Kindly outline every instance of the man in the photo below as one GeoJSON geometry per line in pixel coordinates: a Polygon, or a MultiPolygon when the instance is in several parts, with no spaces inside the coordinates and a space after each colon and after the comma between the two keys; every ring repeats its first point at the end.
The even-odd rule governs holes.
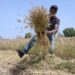
{"type": "Polygon", "coordinates": [[[49,18],[50,16],[49,20],[49,24],[46,31],[47,34],[51,45],[51,49],[50,47],[49,51],[52,55],[53,53],[53,51],[55,47],[54,48],[55,40],[55,36],[58,31],[59,27],[60,21],[56,16],[57,10],[58,12],[58,7],[56,5],[52,5],[50,8],[49,13],[50,11],[49,18]]]}
{"type": "MultiPolygon", "coordinates": [[[[49,22],[48,26],[46,30],[46,33],[49,39],[51,46],[51,48],[49,50],[50,54],[53,54],[54,50],[54,46],[55,36],[58,31],[59,27],[60,21],[56,16],[57,10],[58,12],[58,7],[56,5],[52,5],[50,8],[49,13],[49,22]]],[[[23,50],[24,51],[17,50],[19,56],[22,57],[25,55],[23,54],[27,54],[30,49],[31,47],[32,49],[32,47],[36,42],[36,36],[34,36],[29,42],[27,45],[23,50]]]]}

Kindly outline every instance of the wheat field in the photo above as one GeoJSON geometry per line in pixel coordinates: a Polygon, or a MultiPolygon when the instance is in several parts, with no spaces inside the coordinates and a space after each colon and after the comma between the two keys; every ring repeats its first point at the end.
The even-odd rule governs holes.
{"type": "MultiPolygon", "coordinates": [[[[56,40],[56,42],[55,55],[51,55],[49,54],[43,59],[39,56],[38,56],[35,58],[28,56],[30,55],[26,55],[21,59],[19,58],[17,54],[16,49],[21,47],[27,43],[30,39],[23,39],[7,40],[0,40],[0,75],[75,75],[75,37],[66,37],[68,38],[62,37],[58,37],[56,40]]],[[[36,49],[35,50],[36,52],[36,49]]],[[[33,53],[34,55],[34,52],[33,53]]]]}

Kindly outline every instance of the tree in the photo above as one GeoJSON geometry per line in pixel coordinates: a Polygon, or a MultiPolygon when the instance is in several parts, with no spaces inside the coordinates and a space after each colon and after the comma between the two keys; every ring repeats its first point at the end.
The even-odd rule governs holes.
{"type": "Polygon", "coordinates": [[[25,38],[30,38],[31,37],[31,33],[29,32],[25,34],[25,38]]]}
{"type": "Polygon", "coordinates": [[[64,33],[65,37],[71,37],[75,36],[75,29],[73,28],[67,28],[63,30],[63,35],[64,33]]]}

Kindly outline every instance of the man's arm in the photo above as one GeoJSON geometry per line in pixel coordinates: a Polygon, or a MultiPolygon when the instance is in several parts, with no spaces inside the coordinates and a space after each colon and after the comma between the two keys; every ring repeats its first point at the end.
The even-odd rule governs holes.
{"type": "Polygon", "coordinates": [[[59,27],[60,23],[60,19],[57,19],[57,22],[55,26],[55,29],[51,31],[47,30],[46,33],[49,34],[55,33],[58,32],[59,27]]]}
{"type": "Polygon", "coordinates": [[[49,34],[55,33],[58,32],[59,26],[57,23],[55,26],[55,29],[51,31],[48,31],[47,29],[46,33],[49,34]]]}

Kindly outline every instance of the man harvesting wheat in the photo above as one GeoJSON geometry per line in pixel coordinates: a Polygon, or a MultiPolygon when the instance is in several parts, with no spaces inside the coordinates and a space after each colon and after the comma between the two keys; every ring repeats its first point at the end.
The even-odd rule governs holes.
{"type": "MultiPolygon", "coordinates": [[[[55,46],[54,47],[55,40],[55,36],[58,31],[59,27],[60,21],[56,16],[58,9],[59,8],[55,5],[53,5],[50,7],[49,14],[49,22],[45,31],[46,32],[46,36],[47,35],[51,45],[51,49],[50,47],[49,50],[50,54],[53,54],[55,46]]],[[[34,36],[29,42],[27,45],[22,51],[18,50],[17,51],[19,56],[22,57],[25,55],[23,54],[27,54],[30,49],[31,47],[32,49],[32,47],[36,42],[36,38],[38,37],[34,36]]],[[[42,34],[43,34],[43,33],[42,32],[42,34]]]]}

